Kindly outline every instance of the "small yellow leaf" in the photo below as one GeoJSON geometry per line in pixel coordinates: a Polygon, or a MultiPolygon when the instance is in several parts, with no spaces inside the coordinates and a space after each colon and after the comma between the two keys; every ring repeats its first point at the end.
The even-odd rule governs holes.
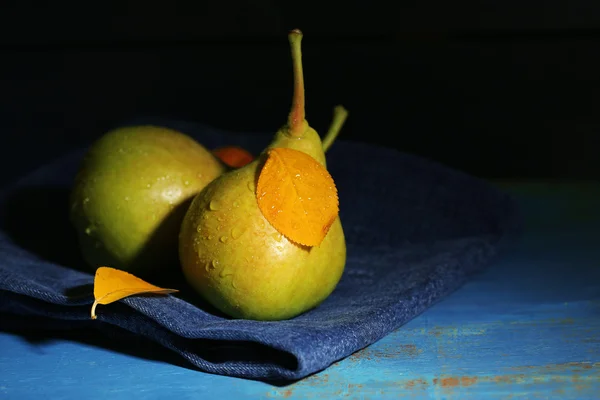
{"type": "Polygon", "coordinates": [[[260,173],[256,191],[258,206],[265,217],[275,229],[292,241],[307,246],[317,246],[322,242],[339,213],[339,207],[337,189],[333,180],[326,168],[312,157],[304,152],[288,148],[273,148],[268,151],[268,157],[260,173]]]}
{"type": "Polygon", "coordinates": [[[141,279],[127,272],[112,268],[106,267],[101,267],[96,270],[94,281],[94,296],[95,300],[92,306],[91,313],[91,318],[96,320],[95,310],[98,304],[106,305],[132,295],[143,294],[165,294],[177,292],[179,290],[161,288],[148,283],[141,279]]]}
{"type": "Polygon", "coordinates": [[[213,154],[218,158],[224,163],[229,166],[235,168],[239,168],[253,161],[254,157],[250,152],[243,148],[238,146],[225,146],[213,150],[213,154]]]}

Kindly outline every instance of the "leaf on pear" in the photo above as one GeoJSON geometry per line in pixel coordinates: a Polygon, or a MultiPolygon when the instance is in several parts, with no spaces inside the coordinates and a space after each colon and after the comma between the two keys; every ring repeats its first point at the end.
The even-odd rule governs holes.
{"type": "Polygon", "coordinates": [[[165,294],[177,292],[179,290],[161,288],[148,283],[141,279],[127,272],[109,267],[99,267],[96,271],[94,282],[94,296],[95,300],[92,306],[91,313],[91,319],[97,319],[95,311],[98,304],[106,305],[132,295],[145,294],[165,294]]]}
{"type": "Polygon", "coordinates": [[[213,150],[213,154],[223,162],[227,165],[234,168],[239,168],[253,161],[254,157],[251,153],[244,149],[240,147],[236,146],[225,146],[213,150]]]}
{"type": "Polygon", "coordinates": [[[309,155],[301,151],[288,148],[273,148],[267,151],[268,156],[259,176],[256,193],[258,205],[263,215],[275,229],[292,241],[307,246],[317,246],[322,242],[339,213],[339,206],[337,190],[333,179],[325,167],[309,155]]]}

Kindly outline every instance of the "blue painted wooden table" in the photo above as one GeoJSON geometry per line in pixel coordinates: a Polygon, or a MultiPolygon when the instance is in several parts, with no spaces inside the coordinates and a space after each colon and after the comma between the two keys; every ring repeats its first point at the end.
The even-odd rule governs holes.
{"type": "Polygon", "coordinates": [[[279,385],[207,374],[191,369],[161,348],[144,343],[128,348],[77,332],[65,332],[48,336],[42,332],[33,336],[5,329],[0,334],[0,399],[23,399],[44,397],[50,399],[188,399],[327,398],[498,399],[600,399],[600,213],[595,210],[600,203],[600,184],[524,183],[498,183],[516,194],[527,216],[528,228],[522,240],[486,271],[420,316],[373,345],[333,365],[324,371],[293,384],[279,385]]]}

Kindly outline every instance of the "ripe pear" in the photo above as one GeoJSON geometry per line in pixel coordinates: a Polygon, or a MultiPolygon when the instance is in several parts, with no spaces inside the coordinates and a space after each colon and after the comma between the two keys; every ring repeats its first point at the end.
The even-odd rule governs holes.
{"type": "MultiPolygon", "coordinates": [[[[306,121],[304,106],[304,87],[300,46],[302,34],[298,29],[289,34],[295,77],[293,105],[286,125],[281,128],[265,151],[249,164],[221,175],[195,197],[187,212],[182,225],[179,240],[180,263],[186,280],[204,299],[221,311],[234,318],[261,320],[278,320],[292,318],[317,306],[331,294],[343,274],[346,260],[346,244],[340,217],[336,217],[324,239],[318,246],[306,247],[291,241],[272,226],[258,207],[256,193],[256,182],[266,158],[267,149],[284,147],[306,152],[324,166],[326,162],[324,148],[319,135],[306,121]]],[[[337,134],[347,114],[342,107],[338,107],[327,142],[337,134]]]]}
{"type": "Polygon", "coordinates": [[[70,195],[70,219],[78,234],[81,251],[85,260],[94,270],[101,266],[109,266],[128,271],[142,277],[156,275],[170,268],[178,268],[177,240],[181,222],[192,199],[210,182],[225,171],[226,167],[209,150],[187,135],[165,127],[147,125],[116,128],[106,133],[90,147],[81,164],[70,195]]]}

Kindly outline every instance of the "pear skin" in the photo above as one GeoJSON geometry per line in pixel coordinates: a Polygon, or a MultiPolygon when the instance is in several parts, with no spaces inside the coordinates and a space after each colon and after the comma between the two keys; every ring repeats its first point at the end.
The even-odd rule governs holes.
{"type": "Polygon", "coordinates": [[[225,166],[208,150],[190,137],[178,131],[158,126],[135,126],[115,129],[105,134],[90,147],[78,171],[70,197],[70,219],[78,234],[81,251],[85,260],[94,270],[101,265],[125,270],[143,277],[161,273],[178,264],[177,253],[177,239],[182,220],[191,201],[206,185],[226,170],[225,166]]]}
{"type": "MultiPolygon", "coordinates": [[[[201,296],[218,309],[235,318],[262,320],[283,320],[299,315],[319,305],[332,293],[342,276],[346,261],[346,245],[341,220],[337,217],[319,246],[309,247],[300,245],[289,240],[272,226],[259,209],[256,196],[256,183],[266,157],[265,150],[257,159],[238,169],[225,173],[210,183],[193,199],[182,224],[179,239],[179,256],[184,275],[189,283],[201,296]]],[[[295,87],[293,105],[286,125],[280,129],[267,149],[277,147],[286,147],[305,152],[325,166],[326,162],[323,144],[318,133],[308,125],[304,113],[304,91],[300,50],[301,32],[296,30],[289,35],[294,65],[295,87]]],[[[330,130],[329,138],[338,134],[330,130]]]]}

